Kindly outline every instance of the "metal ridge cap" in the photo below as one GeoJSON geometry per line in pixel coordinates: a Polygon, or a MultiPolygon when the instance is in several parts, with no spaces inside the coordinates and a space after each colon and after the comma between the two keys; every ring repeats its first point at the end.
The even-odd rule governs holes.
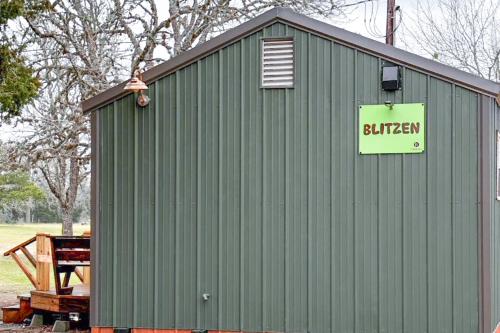
{"type": "MultiPolygon", "coordinates": [[[[218,50],[274,22],[282,22],[321,35],[350,47],[367,52],[451,82],[495,98],[500,91],[500,83],[485,79],[438,62],[415,54],[374,40],[318,20],[296,12],[289,8],[275,7],[254,18],[235,27],[199,45],[144,72],[144,81],[149,84],[218,50]]],[[[82,108],[83,112],[91,111],[105,105],[111,101],[129,94],[129,92],[122,90],[127,81],[125,81],[96,95],[82,102],[82,108]]]]}
{"type": "Polygon", "coordinates": [[[284,22],[311,31],[338,41],[354,48],[398,62],[412,68],[420,70],[445,80],[452,81],[494,97],[500,92],[500,83],[466,72],[450,66],[396,47],[388,45],[352,32],[318,20],[296,12],[287,8],[280,8],[278,12],[278,18],[284,22]]]}

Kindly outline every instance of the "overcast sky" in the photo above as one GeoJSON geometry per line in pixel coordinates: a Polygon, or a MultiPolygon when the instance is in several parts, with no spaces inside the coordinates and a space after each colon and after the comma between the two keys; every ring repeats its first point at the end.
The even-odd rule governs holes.
{"type": "MultiPolygon", "coordinates": [[[[346,18],[329,18],[315,17],[318,19],[345,29],[382,42],[385,41],[386,0],[378,0],[367,4],[361,5],[354,10],[352,10],[346,18]]],[[[416,11],[416,0],[396,0],[397,4],[402,8],[402,13],[403,23],[408,24],[415,15],[416,11]]],[[[6,141],[17,135],[21,135],[18,130],[5,125],[0,126],[0,141],[6,141]]],[[[167,12],[166,1],[158,1],[158,5],[159,11],[167,12]]],[[[402,47],[401,43],[398,43],[398,34],[396,31],[396,46],[402,47]]],[[[416,50],[410,50],[417,53],[416,50]]]]}
{"type": "MultiPolygon", "coordinates": [[[[379,0],[367,4],[361,5],[354,11],[350,15],[349,20],[340,20],[332,19],[329,23],[345,29],[382,42],[385,42],[385,35],[386,13],[387,5],[385,0],[379,0]]],[[[401,7],[402,13],[403,21],[409,24],[410,18],[414,17],[416,10],[416,0],[396,0],[396,4],[401,7]]],[[[396,32],[396,47],[398,43],[398,35],[396,32]]],[[[399,22],[399,16],[397,21],[399,22]]],[[[317,18],[323,20],[325,19],[317,18]]]]}

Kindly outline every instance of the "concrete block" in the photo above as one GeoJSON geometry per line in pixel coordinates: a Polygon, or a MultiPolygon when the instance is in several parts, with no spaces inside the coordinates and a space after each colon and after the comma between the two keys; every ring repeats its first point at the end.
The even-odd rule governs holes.
{"type": "Polygon", "coordinates": [[[69,321],[57,320],[56,320],[53,326],[52,332],[68,332],[70,328],[70,324],[69,321]]]}
{"type": "Polygon", "coordinates": [[[34,314],[31,320],[31,322],[29,326],[31,328],[37,328],[42,327],[44,323],[43,316],[44,315],[38,314],[34,314]]]}

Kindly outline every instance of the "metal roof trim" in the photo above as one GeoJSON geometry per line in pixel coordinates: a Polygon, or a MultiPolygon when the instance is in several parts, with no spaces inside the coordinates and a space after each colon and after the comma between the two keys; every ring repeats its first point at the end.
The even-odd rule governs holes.
{"type": "Polygon", "coordinates": [[[280,14],[278,18],[282,21],[298,28],[319,34],[324,37],[331,39],[339,43],[386,59],[426,73],[458,84],[490,96],[495,97],[500,91],[500,83],[489,80],[421,56],[380,42],[312,18],[296,13],[289,9],[281,9],[280,14]]]}
{"type": "MultiPolygon", "coordinates": [[[[199,59],[204,57],[245,37],[276,21],[279,15],[277,7],[266,12],[211,39],[206,42],[195,47],[148,70],[143,73],[143,80],[146,84],[150,84],[159,79],[168,75],[181,68],[189,65],[199,59]]],[[[128,81],[127,80],[98,94],[97,95],[82,102],[82,106],[83,112],[92,111],[107,104],[111,101],[131,93],[123,90],[128,81]]]]}
{"type": "MultiPolygon", "coordinates": [[[[457,84],[486,95],[496,97],[500,90],[500,83],[488,80],[426,58],[368,38],[297,13],[287,8],[274,8],[218,36],[144,72],[143,76],[145,83],[150,84],[161,78],[245,37],[275,22],[282,22],[290,25],[319,35],[345,45],[380,57],[408,67],[457,84]]],[[[127,80],[82,102],[82,108],[84,112],[92,111],[105,105],[112,101],[130,93],[123,90],[127,80]]]]}

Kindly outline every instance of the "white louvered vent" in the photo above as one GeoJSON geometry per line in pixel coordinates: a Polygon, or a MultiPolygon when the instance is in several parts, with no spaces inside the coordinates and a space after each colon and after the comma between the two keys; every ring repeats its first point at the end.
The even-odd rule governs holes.
{"type": "Polygon", "coordinates": [[[262,87],[267,88],[286,88],[293,87],[294,81],[294,50],[293,39],[264,39],[262,45],[262,70],[261,74],[262,80],[262,87]]]}

